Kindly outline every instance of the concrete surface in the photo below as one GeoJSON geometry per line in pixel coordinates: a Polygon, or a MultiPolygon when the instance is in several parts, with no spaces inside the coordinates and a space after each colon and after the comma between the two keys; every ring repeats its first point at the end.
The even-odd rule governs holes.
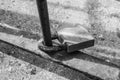
{"type": "Polygon", "coordinates": [[[53,73],[43,69],[35,66],[24,61],[18,59],[11,56],[9,56],[5,54],[0,52],[0,62],[1,60],[0,65],[0,80],[70,80],[68,79],[67,79],[61,76],[59,76],[53,73]]]}
{"type": "MultiPolygon", "coordinates": [[[[51,28],[54,30],[53,28],[66,27],[72,26],[73,27],[80,25],[82,26],[90,32],[96,39],[96,46],[100,46],[104,49],[102,49],[98,47],[93,49],[93,48],[88,49],[88,51],[85,50],[88,54],[96,56],[100,58],[102,58],[109,62],[110,61],[112,60],[112,62],[117,64],[118,66],[120,61],[119,59],[120,39],[120,20],[119,22],[120,14],[119,16],[120,10],[120,4],[119,0],[75,0],[48,0],[49,13],[50,17],[51,28]],[[97,53],[98,53],[101,55],[97,55],[97,53]],[[98,52],[96,53],[93,52],[98,52]]],[[[39,21],[38,14],[35,2],[35,0],[25,0],[27,1],[21,0],[1,0],[0,3],[0,21],[1,23],[5,23],[12,26],[16,27],[23,30],[29,31],[35,33],[41,33],[41,31],[39,21]]],[[[115,70],[113,70],[113,73],[111,72],[111,75],[105,75],[109,78],[108,79],[106,78],[104,79],[109,80],[120,80],[118,79],[119,75],[119,70],[117,70],[118,68],[115,70]],[[111,78],[111,76],[116,76],[113,78],[111,78]],[[116,75],[112,75],[114,72],[115,74],[116,75]]],[[[95,68],[99,67],[98,68],[100,69],[94,69],[99,72],[103,67],[102,66],[100,67],[96,66],[95,68]]],[[[107,66],[107,69],[105,67],[105,72],[108,68],[107,66]]]]}
{"type": "MultiPolygon", "coordinates": [[[[118,68],[115,68],[111,66],[105,65],[98,63],[93,62],[85,60],[79,59],[79,57],[73,56],[73,58],[67,60],[59,60],[58,58],[59,62],[66,64],[64,65],[66,65],[79,70],[80,71],[82,71],[90,74],[101,78],[104,79],[109,79],[107,78],[115,80],[119,79],[119,76],[118,78],[120,71],[118,68]]],[[[15,36],[8,34],[0,32],[0,37],[1,35],[0,39],[8,42],[19,46],[26,49],[36,53],[37,54],[39,54],[45,58],[50,59],[51,59],[50,57],[43,52],[39,50],[37,44],[38,46],[38,41],[34,40],[27,39],[23,37],[17,36],[15,36]]],[[[79,54],[78,56],[80,56],[79,54]]],[[[64,57],[62,58],[64,59],[64,57]]],[[[52,60],[54,60],[53,58],[52,60]]]]}
{"type": "MultiPolygon", "coordinates": [[[[102,79],[110,79],[115,80],[119,79],[119,74],[120,72],[118,67],[116,67],[106,64],[101,63],[101,61],[95,62],[93,62],[97,60],[94,60],[90,61],[92,60],[88,58],[90,57],[84,56],[79,55],[82,53],[79,52],[78,54],[74,53],[73,54],[75,55],[70,55],[69,53],[69,55],[65,57],[66,56],[61,57],[61,58],[58,55],[58,59],[57,56],[56,54],[55,59],[57,59],[58,62],[60,62],[64,64],[65,65],[69,66],[78,70],[81,71],[85,72],[98,77],[102,79]],[[84,58],[86,57],[86,59],[82,59],[84,58]],[[59,58],[61,59],[59,61],[59,58]]],[[[0,40],[3,40],[16,45],[31,51],[37,53],[35,54],[39,54],[45,58],[49,59],[47,58],[51,59],[50,57],[43,52],[39,50],[37,46],[38,46],[38,41],[36,40],[25,38],[19,35],[20,36],[11,35],[12,33],[10,35],[10,31],[8,35],[6,30],[6,33],[5,34],[5,32],[0,32],[0,40]]],[[[19,30],[15,28],[11,29],[11,27],[7,26],[9,27],[6,27],[7,28],[10,28],[13,33],[15,29],[16,32],[17,30],[16,34],[18,31],[18,34],[20,30],[19,30]]],[[[6,47],[5,51],[5,53],[7,49],[6,47]]],[[[0,49],[3,49],[2,46],[0,49]]],[[[2,29],[1,27],[0,29],[2,29]]],[[[52,60],[54,60],[53,58],[52,60]]],[[[5,25],[4,27],[5,28],[5,25]]]]}

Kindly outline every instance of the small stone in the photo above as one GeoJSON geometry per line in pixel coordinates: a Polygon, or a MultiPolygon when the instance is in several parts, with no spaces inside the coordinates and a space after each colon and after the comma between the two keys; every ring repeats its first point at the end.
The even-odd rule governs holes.
{"type": "Polygon", "coordinates": [[[110,62],[110,60],[106,60],[106,62],[110,62]]]}
{"type": "Polygon", "coordinates": [[[36,68],[35,68],[31,70],[31,75],[35,75],[36,73],[36,68]]]}
{"type": "Polygon", "coordinates": [[[105,39],[102,34],[98,36],[98,40],[99,38],[101,41],[105,40],[105,39]]]}

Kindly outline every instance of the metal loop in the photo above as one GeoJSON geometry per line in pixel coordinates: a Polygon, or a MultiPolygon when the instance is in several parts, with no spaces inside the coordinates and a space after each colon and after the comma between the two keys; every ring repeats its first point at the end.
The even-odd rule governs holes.
{"type": "MultiPolygon", "coordinates": [[[[38,46],[40,50],[44,51],[45,52],[52,53],[50,52],[55,52],[59,51],[63,49],[63,46],[59,45],[55,45],[48,47],[50,46],[45,46],[44,43],[44,41],[42,40],[39,41],[39,46],[38,46]]],[[[54,44],[54,43],[53,42],[53,44],[54,44]]]]}

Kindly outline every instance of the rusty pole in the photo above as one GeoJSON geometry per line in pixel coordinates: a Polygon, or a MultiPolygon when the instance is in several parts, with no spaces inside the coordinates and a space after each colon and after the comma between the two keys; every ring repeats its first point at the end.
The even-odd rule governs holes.
{"type": "Polygon", "coordinates": [[[45,46],[52,46],[52,41],[50,29],[49,20],[49,16],[48,12],[47,1],[45,0],[36,0],[39,14],[41,24],[43,35],[44,42],[45,46]]]}

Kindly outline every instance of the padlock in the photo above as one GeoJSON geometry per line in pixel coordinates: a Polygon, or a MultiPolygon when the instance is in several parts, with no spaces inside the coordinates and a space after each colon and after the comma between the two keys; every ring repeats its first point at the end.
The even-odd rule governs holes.
{"type": "Polygon", "coordinates": [[[69,53],[80,50],[81,49],[87,48],[93,46],[94,46],[94,39],[89,33],[86,29],[80,26],[76,27],[67,27],[60,29],[53,34],[52,35],[52,40],[53,46],[51,47],[45,46],[43,43],[42,47],[40,44],[39,48],[44,51],[51,53],[51,52],[55,52],[59,51],[64,50],[68,53],[69,53]]]}
{"type": "Polygon", "coordinates": [[[78,27],[69,27],[63,28],[59,30],[58,31],[57,33],[59,37],[59,40],[61,43],[66,45],[66,49],[68,53],[71,52],[72,52],[82,49],[87,48],[93,46],[94,46],[94,37],[92,37],[88,31],[87,32],[87,28],[86,30],[85,28],[81,26],[76,26],[78,27]]]}

